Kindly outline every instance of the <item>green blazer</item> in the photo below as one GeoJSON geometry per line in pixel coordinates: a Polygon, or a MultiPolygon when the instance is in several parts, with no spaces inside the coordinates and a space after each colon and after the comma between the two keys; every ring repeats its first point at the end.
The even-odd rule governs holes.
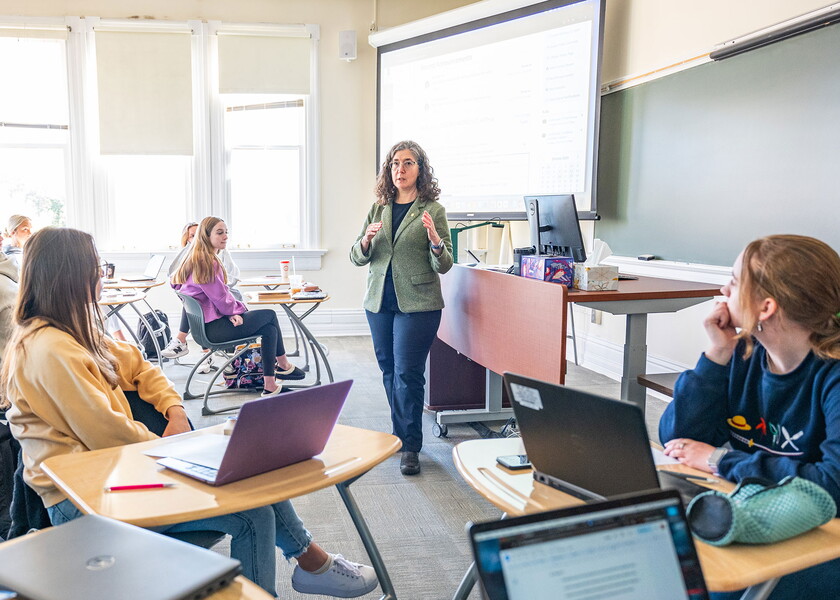
{"type": "Polygon", "coordinates": [[[418,199],[405,216],[392,242],[392,205],[374,204],[368,214],[360,234],[350,251],[350,259],[357,266],[369,265],[369,269],[364,307],[368,311],[379,312],[381,307],[386,273],[389,265],[392,265],[392,275],[399,309],[406,313],[439,310],[444,307],[439,275],[448,272],[453,264],[452,247],[445,209],[439,202],[418,199]],[[440,256],[434,254],[421,218],[424,211],[428,211],[432,217],[438,234],[444,247],[440,256]],[[369,224],[381,221],[384,225],[372,240],[367,254],[363,253],[360,242],[369,224]]]}

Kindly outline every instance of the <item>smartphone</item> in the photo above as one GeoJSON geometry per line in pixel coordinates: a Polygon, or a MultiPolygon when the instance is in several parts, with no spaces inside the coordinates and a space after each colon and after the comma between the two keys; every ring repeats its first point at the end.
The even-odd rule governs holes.
{"type": "Polygon", "coordinates": [[[532,466],[527,457],[527,455],[522,454],[518,455],[505,455],[497,457],[497,462],[501,465],[511,470],[530,469],[532,466]]]}

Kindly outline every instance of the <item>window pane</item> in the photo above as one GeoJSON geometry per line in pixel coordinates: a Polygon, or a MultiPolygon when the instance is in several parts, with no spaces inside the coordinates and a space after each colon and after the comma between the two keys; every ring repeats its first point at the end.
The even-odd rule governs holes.
{"type": "Polygon", "coordinates": [[[0,37],[0,79],[3,91],[0,95],[0,121],[15,123],[37,124],[57,124],[66,125],[68,121],[68,98],[64,52],[65,42],[61,40],[37,39],[21,39],[0,37]]]}
{"type": "Polygon", "coordinates": [[[301,168],[300,153],[298,149],[234,149],[230,155],[230,166],[233,239],[235,246],[261,248],[300,244],[301,168]]]}
{"type": "Polygon", "coordinates": [[[152,251],[178,245],[180,229],[186,221],[188,201],[191,195],[191,157],[177,156],[109,156],[101,159],[107,173],[109,206],[109,227],[107,249],[112,251],[123,250],[152,251]]]}
{"type": "Polygon", "coordinates": [[[267,94],[229,94],[222,96],[225,109],[225,141],[228,152],[227,176],[229,180],[231,215],[234,245],[240,247],[266,248],[301,244],[301,213],[305,192],[305,153],[306,115],[303,96],[267,94]]]}
{"type": "Polygon", "coordinates": [[[33,219],[35,229],[50,225],[65,226],[66,211],[65,148],[8,148],[0,147],[0,203],[4,213],[0,218],[5,225],[5,219],[12,214],[23,214],[33,219]]]}

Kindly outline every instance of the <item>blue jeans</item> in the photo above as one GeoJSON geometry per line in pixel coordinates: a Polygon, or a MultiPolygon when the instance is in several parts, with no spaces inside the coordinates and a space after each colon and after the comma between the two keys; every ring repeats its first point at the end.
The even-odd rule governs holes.
{"type": "MultiPolygon", "coordinates": [[[[286,559],[296,558],[307,550],[312,538],[295,512],[291,502],[286,501],[259,508],[157,528],[153,530],[162,533],[170,533],[192,531],[217,531],[232,535],[231,556],[242,563],[242,574],[275,597],[276,562],[274,549],[275,545],[282,550],[286,559]]],[[[47,508],[51,523],[58,525],[82,516],[81,512],[67,499],[57,504],[47,508]]]]}
{"type": "Polygon", "coordinates": [[[391,310],[384,303],[379,313],[366,312],[371,332],[376,357],[383,376],[383,383],[391,411],[393,434],[401,439],[404,451],[419,452],[422,446],[422,420],[425,380],[425,363],[439,326],[441,318],[441,310],[410,313],[391,310]]]}

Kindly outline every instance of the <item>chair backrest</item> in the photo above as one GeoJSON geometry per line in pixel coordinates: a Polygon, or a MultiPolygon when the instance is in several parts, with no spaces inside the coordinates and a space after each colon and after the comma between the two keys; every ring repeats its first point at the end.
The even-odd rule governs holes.
{"type": "Polygon", "coordinates": [[[190,327],[190,331],[195,341],[204,348],[214,349],[220,345],[209,341],[206,336],[203,310],[199,302],[193,297],[177,292],[176,293],[182,301],[190,327]]]}

